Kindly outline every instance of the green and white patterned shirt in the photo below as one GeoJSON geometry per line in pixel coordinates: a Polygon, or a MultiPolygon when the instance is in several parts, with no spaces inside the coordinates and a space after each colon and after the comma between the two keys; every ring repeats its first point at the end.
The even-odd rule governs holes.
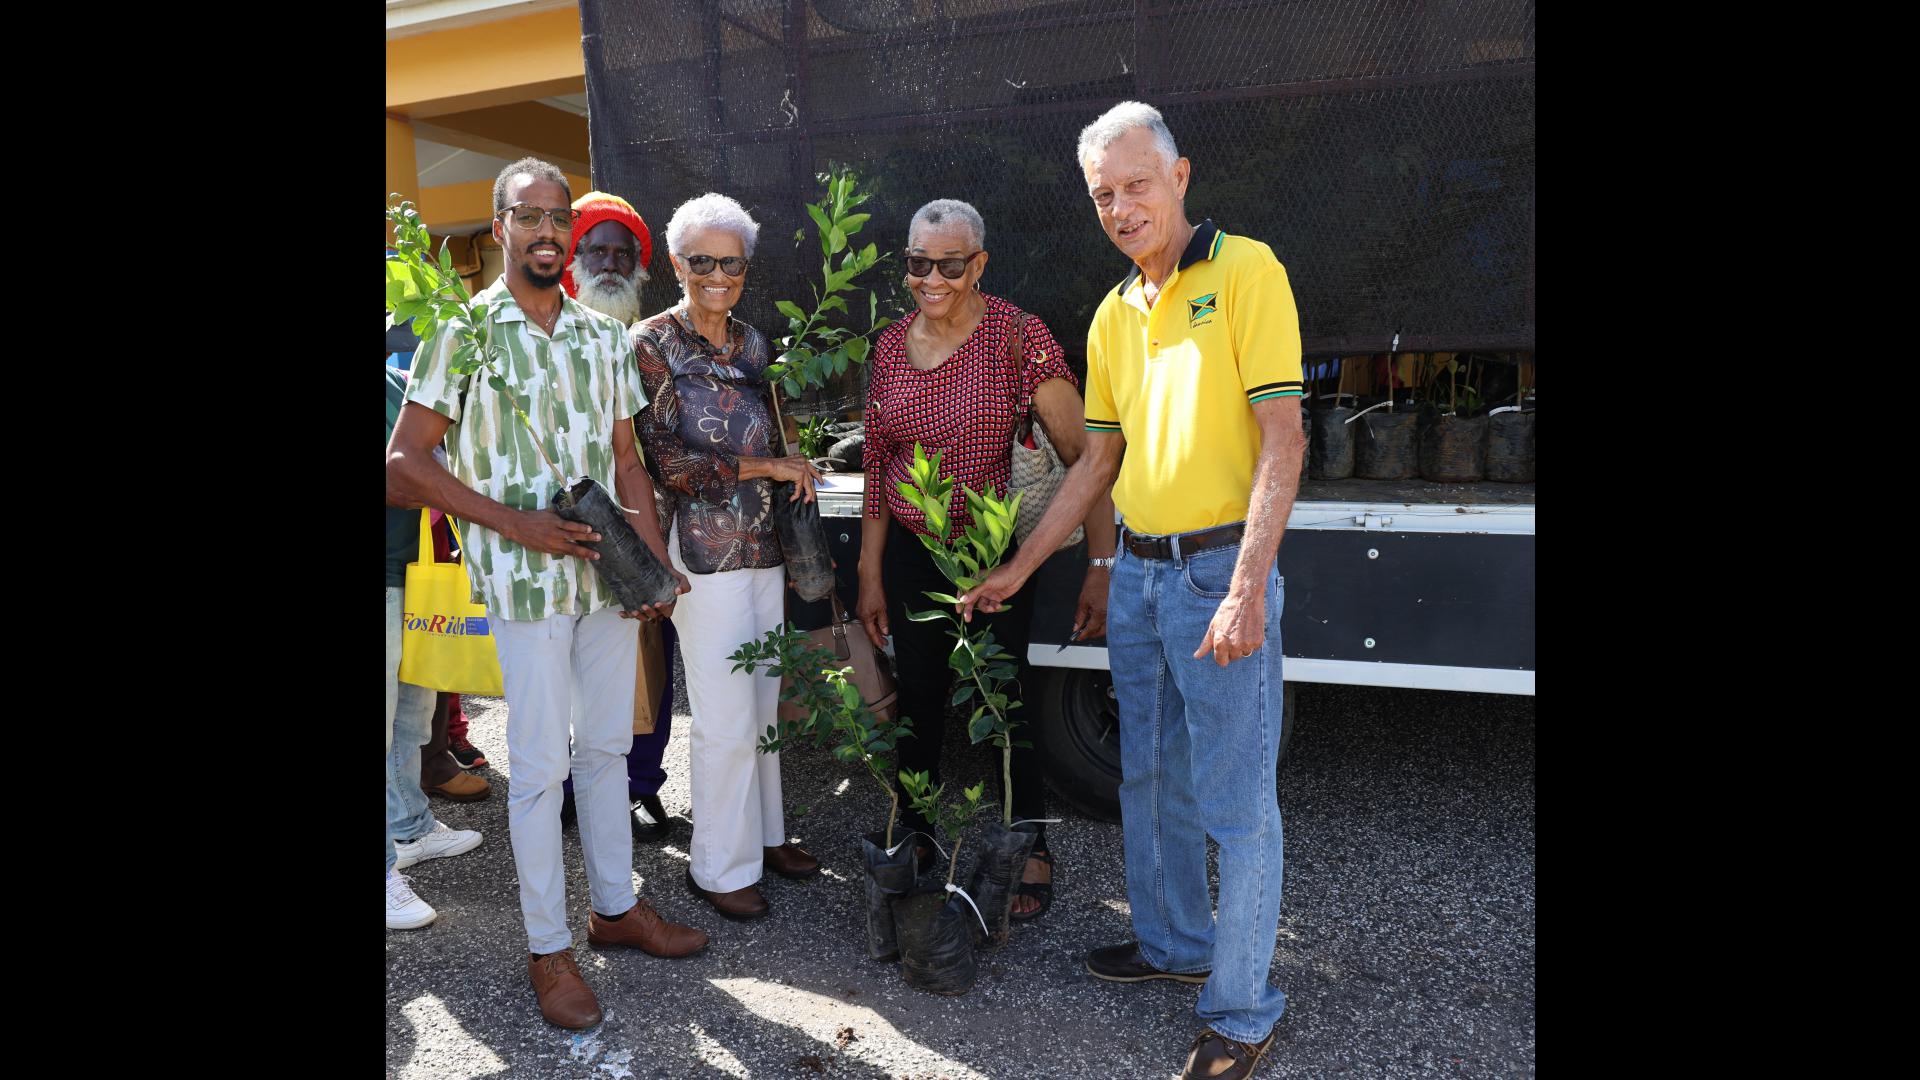
{"type": "MultiPolygon", "coordinates": [[[[563,295],[562,312],[549,338],[513,299],[503,276],[474,299],[488,305],[495,348],[506,356],[495,363],[544,440],[545,448],[572,483],[588,475],[614,493],[613,432],[647,403],[625,326],[563,295]]],[[[530,511],[549,507],[559,487],[505,396],[489,384],[485,370],[456,377],[449,368],[456,343],[454,334],[438,333],[416,353],[406,397],[453,420],[445,439],[453,474],[465,485],[511,508],[530,511]]],[[[589,613],[618,603],[587,560],[533,551],[479,525],[469,523],[462,537],[475,602],[484,604],[493,617],[516,621],[589,613]]]]}

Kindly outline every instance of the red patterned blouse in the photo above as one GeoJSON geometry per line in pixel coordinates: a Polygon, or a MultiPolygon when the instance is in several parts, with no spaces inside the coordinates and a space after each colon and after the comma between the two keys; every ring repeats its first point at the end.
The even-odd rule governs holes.
{"type": "Polygon", "coordinates": [[[1014,371],[1009,337],[1022,310],[982,292],[987,309],[979,325],[952,355],[928,372],[915,368],[906,357],[906,332],[919,312],[887,328],[876,342],[865,417],[865,516],[879,518],[883,497],[893,518],[918,535],[926,532],[923,514],[898,493],[897,484],[908,481],[916,441],[930,454],[942,452],[942,472],[954,480],[949,539],[962,537],[971,521],[961,489],[987,490],[1003,496],[1010,477],[1010,442],[1022,406],[1041,383],[1058,377],[1078,386],[1056,340],[1037,316],[1025,319],[1023,370],[1014,371]]]}

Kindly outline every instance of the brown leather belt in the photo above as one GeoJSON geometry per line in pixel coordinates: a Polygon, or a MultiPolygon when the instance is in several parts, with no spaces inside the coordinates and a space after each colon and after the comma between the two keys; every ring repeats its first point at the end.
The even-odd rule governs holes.
{"type": "Polygon", "coordinates": [[[1162,536],[1148,536],[1134,533],[1122,526],[1121,530],[1122,542],[1129,553],[1142,558],[1171,559],[1178,553],[1181,557],[1240,542],[1245,532],[1245,522],[1239,522],[1192,532],[1162,536]]]}

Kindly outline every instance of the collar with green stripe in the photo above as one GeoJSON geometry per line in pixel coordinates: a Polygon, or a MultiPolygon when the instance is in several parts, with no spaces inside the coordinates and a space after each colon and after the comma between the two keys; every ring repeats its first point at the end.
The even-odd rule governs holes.
{"type": "MultiPolygon", "coordinates": [[[[1226,234],[1217,228],[1209,217],[1197,226],[1177,265],[1177,270],[1183,270],[1195,262],[1205,259],[1210,260],[1216,256],[1226,234]]],[[[1136,263],[1116,289],[1123,295],[1143,272],[1136,263]]]]}

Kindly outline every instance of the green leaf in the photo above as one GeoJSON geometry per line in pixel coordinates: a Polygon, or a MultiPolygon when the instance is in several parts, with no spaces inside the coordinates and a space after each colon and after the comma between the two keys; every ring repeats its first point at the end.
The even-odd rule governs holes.
{"type": "Polygon", "coordinates": [[[920,612],[908,612],[907,616],[910,621],[917,622],[927,622],[936,621],[947,617],[948,613],[938,609],[920,612]]]}
{"type": "Polygon", "coordinates": [[[945,593],[928,591],[922,594],[937,602],[948,604],[958,604],[962,602],[956,597],[945,593]]]}
{"type": "Polygon", "coordinates": [[[969,741],[976,744],[981,742],[990,736],[993,732],[993,718],[990,714],[986,714],[984,709],[977,709],[969,723],[968,730],[969,741]]]}
{"type": "Polygon", "coordinates": [[[430,329],[435,321],[431,315],[422,315],[412,321],[412,329],[415,335],[424,339],[430,337],[431,333],[430,329]]]}
{"type": "Polygon", "coordinates": [[[860,252],[860,265],[862,269],[872,266],[878,260],[877,245],[869,242],[860,252]]]}
{"type": "Polygon", "coordinates": [[[501,376],[491,374],[488,378],[489,385],[496,391],[503,392],[507,391],[507,385],[505,381],[501,376]]]}
{"type": "Polygon", "coordinates": [[[851,236],[858,232],[870,218],[870,214],[861,213],[848,215],[838,223],[841,232],[846,236],[851,236]]]}
{"type": "Polygon", "coordinates": [[[950,705],[959,705],[970,699],[976,691],[976,685],[969,683],[960,687],[951,698],[950,705]]]}
{"type": "Polygon", "coordinates": [[[823,253],[825,249],[824,238],[830,234],[833,228],[832,222],[820,206],[809,203],[803,205],[816,226],[823,240],[823,253]]]}
{"type": "Polygon", "coordinates": [[[838,310],[842,312],[848,312],[847,303],[844,297],[840,296],[832,296],[820,304],[821,311],[830,310],[838,310]]]}
{"type": "MultiPolygon", "coordinates": [[[[798,320],[803,326],[807,316],[798,305],[790,301],[784,300],[776,300],[775,305],[778,311],[792,319],[798,320]]],[[[796,333],[799,327],[795,327],[796,333]]]]}
{"type": "Polygon", "coordinates": [[[847,341],[846,351],[851,360],[857,363],[864,363],[869,353],[870,343],[865,337],[854,337],[847,341]]]}
{"type": "Polygon", "coordinates": [[[792,376],[782,379],[782,384],[789,398],[799,398],[804,390],[799,380],[792,376]]]}
{"type": "Polygon", "coordinates": [[[846,236],[839,228],[834,227],[828,235],[829,249],[830,253],[836,253],[846,248],[847,244],[846,236]]]}
{"type": "Polygon", "coordinates": [[[804,229],[800,229],[795,232],[794,240],[796,244],[800,243],[804,238],[804,229]]]}

